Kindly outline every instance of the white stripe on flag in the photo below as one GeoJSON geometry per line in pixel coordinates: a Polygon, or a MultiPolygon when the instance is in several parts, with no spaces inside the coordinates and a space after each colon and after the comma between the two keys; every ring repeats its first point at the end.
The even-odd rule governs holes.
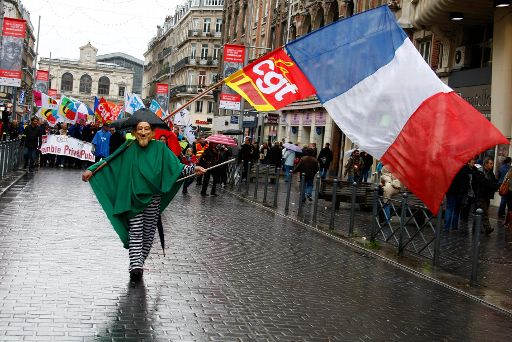
{"type": "Polygon", "coordinates": [[[409,39],[405,39],[404,43],[397,49],[393,60],[346,92],[330,100],[323,104],[336,123],[347,136],[364,151],[379,159],[393,143],[400,132],[410,117],[423,102],[431,96],[440,92],[451,92],[450,88],[441,81],[424,61],[409,39]]]}

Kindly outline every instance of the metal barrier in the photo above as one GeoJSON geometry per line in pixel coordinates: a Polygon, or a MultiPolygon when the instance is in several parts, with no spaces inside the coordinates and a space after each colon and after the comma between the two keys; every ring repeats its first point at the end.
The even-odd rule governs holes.
{"type": "Polygon", "coordinates": [[[5,177],[11,172],[17,169],[20,165],[23,159],[23,149],[20,143],[20,139],[13,140],[0,141],[0,179],[5,177]]]}

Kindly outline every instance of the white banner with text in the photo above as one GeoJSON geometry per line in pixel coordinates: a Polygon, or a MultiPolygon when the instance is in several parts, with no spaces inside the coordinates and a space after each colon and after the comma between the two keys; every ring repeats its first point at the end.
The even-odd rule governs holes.
{"type": "Polygon", "coordinates": [[[95,162],[95,157],[93,153],[93,146],[92,144],[78,139],[63,135],[46,135],[42,137],[42,144],[40,150],[42,154],[50,154],[61,155],[76,158],[81,160],[85,160],[95,162]]]}

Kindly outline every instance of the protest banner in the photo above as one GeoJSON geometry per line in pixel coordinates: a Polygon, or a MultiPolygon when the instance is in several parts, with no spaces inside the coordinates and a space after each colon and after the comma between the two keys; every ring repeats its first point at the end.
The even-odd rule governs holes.
{"type": "Polygon", "coordinates": [[[42,144],[40,150],[42,154],[52,154],[66,156],[88,161],[95,162],[95,157],[92,151],[94,146],[90,143],[82,141],[78,139],[63,135],[46,135],[42,137],[42,144]]]}

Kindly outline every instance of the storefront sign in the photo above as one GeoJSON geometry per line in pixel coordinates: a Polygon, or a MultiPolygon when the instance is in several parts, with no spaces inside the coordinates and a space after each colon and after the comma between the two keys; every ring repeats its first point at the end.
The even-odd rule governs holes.
{"type": "Polygon", "coordinates": [[[468,102],[476,109],[482,113],[487,119],[491,119],[491,85],[481,85],[479,86],[471,86],[458,88],[454,88],[454,91],[460,95],[464,99],[468,102]]]}
{"type": "Polygon", "coordinates": [[[279,122],[279,116],[278,114],[268,113],[266,116],[266,124],[275,125],[277,125],[279,122]]]}

